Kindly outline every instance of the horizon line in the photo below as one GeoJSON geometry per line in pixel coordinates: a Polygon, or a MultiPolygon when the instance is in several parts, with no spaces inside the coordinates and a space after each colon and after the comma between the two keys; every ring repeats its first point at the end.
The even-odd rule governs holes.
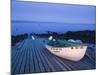
{"type": "Polygon", "coordinates": [[[95,23],[73,23],[61,22],[55,22],[51,21],[53,22],[47,21],[33,21],[21,20],[11,20],[11,22],[40,22],[45,23],[43,22],[52,23],[57,23],[70,24],[97,24],[95,23]]]}

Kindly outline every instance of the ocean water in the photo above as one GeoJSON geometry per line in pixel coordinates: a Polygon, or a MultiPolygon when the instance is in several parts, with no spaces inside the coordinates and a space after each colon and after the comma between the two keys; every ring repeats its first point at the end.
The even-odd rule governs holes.
{"type": "Polygon", "coordinates": [[[55,32],[64,33],[68,31],[78,31],[91,30],[95,30],[95,24],[75,24],[61,23],[47,22],[34,22],[20,21],[12,21],[11,27],[11,31],[12,35],[17,35],[21,34],[34,32],[35,33],[41,33],[39,34],[43,33],[47,33],[45,32],[49,31],[55,32]]]}

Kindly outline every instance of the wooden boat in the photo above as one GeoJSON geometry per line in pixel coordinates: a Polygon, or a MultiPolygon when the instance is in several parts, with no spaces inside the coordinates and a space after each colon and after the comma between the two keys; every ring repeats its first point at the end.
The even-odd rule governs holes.
{"type": "Polygon", "coordinates": [[[65,46],[60,46],[62,47],[58,46],[53,46],[49,44],[48,43],[50,42],[46,43],[45,47],[52,53],[55,55],[59,56],[60,57],[74,61],[78,61],[82,59],[84,56],[86,52],[87,48],[87,46],[83,44],[80,44],[78,43],[79,44],[75,43],[74,44],[71,42],[65,42],[68,44],[65,46]]]}

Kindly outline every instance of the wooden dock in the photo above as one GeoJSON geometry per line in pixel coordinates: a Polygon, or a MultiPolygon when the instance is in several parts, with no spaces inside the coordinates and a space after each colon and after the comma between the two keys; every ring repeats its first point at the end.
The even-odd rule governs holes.
{"type": "Polygon", "coordinates": [[[13,47],[12,46],[11,57],[11,73],[12,75],[19,74],[35,73],[47,72],[51,72],[66,71],[81,70],[91,69],[95,69],[96,68],[95,65],[96,67],[95,63],[96,65],[95,60],[95,51],[92,47],[88,47],[88,48],[87,52],[85,56],[81,61],[75,62],[64,59],[56,56],[50,53],[44,46],[44,44],[43,44],[41,39],[39,40],[40,39],[35,40],[29,39],[27,39],[23,41],[18,43],[13,47]]]}

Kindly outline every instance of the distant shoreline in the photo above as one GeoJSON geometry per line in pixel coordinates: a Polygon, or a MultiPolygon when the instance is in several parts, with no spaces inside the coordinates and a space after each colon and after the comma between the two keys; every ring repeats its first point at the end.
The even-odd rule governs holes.
{"type": "Polygon", "coordinates": [[[95,45],[96,41],[96,31],[93,31],[87,30],[85,31],[78,31],[72,32],[74,31],[69,31],[65,33],[60,33],[47,31],[49,32],[42,34],[32,33],[28,34],[28,33],[17,35],[11,35],[12,39],[12,42],[13,44],[19,42],[20,40],[24,40],[24,39],[28,38],[29,35],[30,37],[33,36],[37,38],[39,37],[42,38],[50,38],[48,37],[52,35],[55,39],[65,39],[66,40],[71,39],[78,40],[78,39],[83,41],[85,43],[94,43],[95,45]]]}

